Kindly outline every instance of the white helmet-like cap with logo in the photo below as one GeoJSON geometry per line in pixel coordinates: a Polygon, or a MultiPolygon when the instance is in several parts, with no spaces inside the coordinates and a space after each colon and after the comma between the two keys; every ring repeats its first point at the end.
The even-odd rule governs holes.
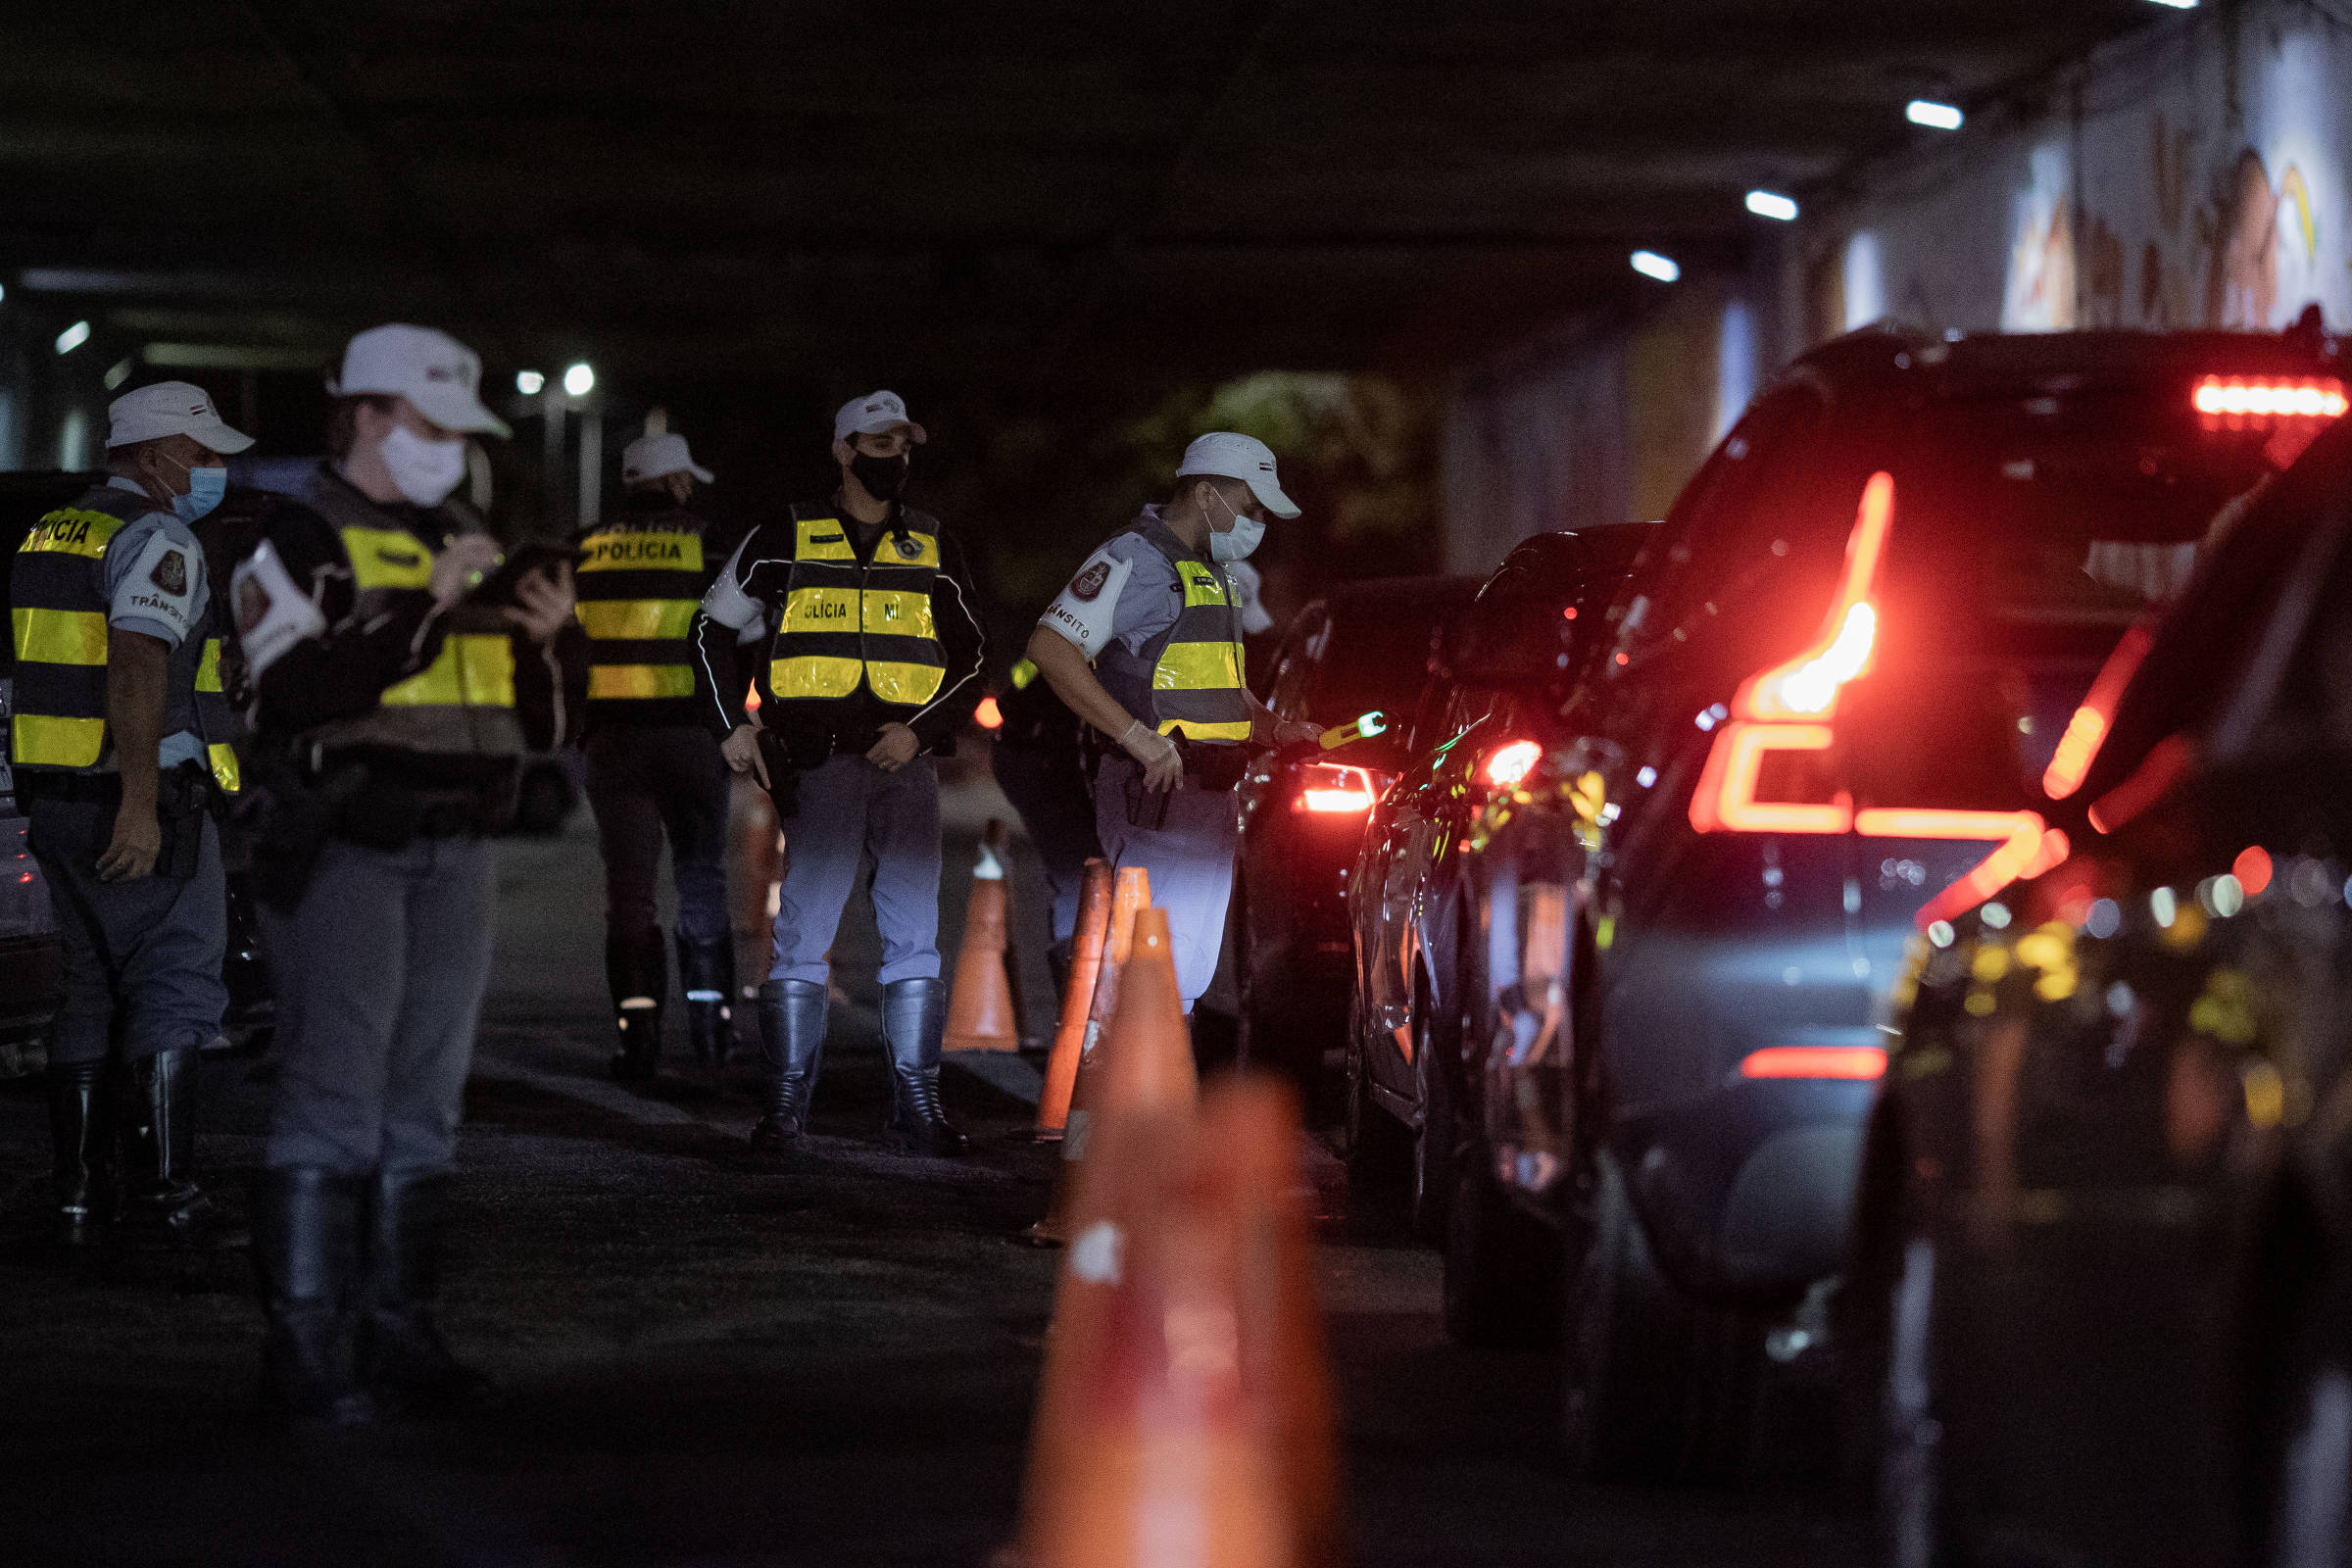
{"type": "Polygon", "coordinates": [[[253,438],[226,425],[204,390],[184,381],[168,381],[135,389],[115,399],[109,406],[110,425],[108,447],[115,448],[174,435],[186,435],[211,452],[223,457],[240,453],[253,445],[253,438]]]}
{"type": "Polygon", "coordinates": [[[1260,440],[1234,432],[1216,432],[1200,436],[1189,445],[1177,471],[1178,478],[1204,476],[1232,477],[1245,481],[1259,503],[1273,515],[1287,519],[1300,516],[1300,510],[1279,487],[1274,453],[1260,440]]]}
{"type": "Polygon", "coordinates": [[[347,345],[339,375],[329,381],[327,389],[332,396],[395,395],[407,398],[427,419],[451,431],[510,436],[510,427],[479,402],[480,358],[450,335],[433,328],[392,322],[358,333],[347,345]]]}
{"type": "Polygon", "coordinates": [[[676,472],[686,472],[702,483],[713,483],[713,473],[692,462],[686,438],[674,432],[646,434],[628,444],[622,454],[621,476],[624,483],[633,485],[650,482],[676,472]]]}
{"type": "Polygon", "coordinates": [[[896,393],[884,390],[852,400],[837,411],[834,426],[834,440],[842,441],[857,433],[878,434],[902,425],[906,426],[912,443],[921,444],[927,441],[925,429],[909,418],[903,399],[896,393]]]}

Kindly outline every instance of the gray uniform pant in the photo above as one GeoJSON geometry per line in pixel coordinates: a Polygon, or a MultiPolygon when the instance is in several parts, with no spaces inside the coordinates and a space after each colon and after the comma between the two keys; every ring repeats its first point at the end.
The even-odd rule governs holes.
{"type": "Polygon", "coordinates": [[[208,1043],[220,1033],[227,997],[221,979],[226,928],[226,894],[217,827],[208,817],[199,820],[201,838],[196,872],[185,879],[153,874],[118,884],[99,881],[95,865],[111,839],[116,811],[114,804],[35,798],[29,803],[27,843],[48,880],[52,909],[63,952],[65,1003],[49,1042],[50,1059],[61,1064],[105,1060],[120,1024],[121,1054],[128,1059],[208,1043]]]}
{"type": "Polygon", "coordinates": [[[428,1173],[451,1166],[476,1025],[490,970],[494,883],[493,849],[485,839],[463,837],[417,840],[392,853],[330,840],[301,903],[291,913],[265,908],[262,922],[278,1000],[276,1041],[280,1066],[265,1161],[272,1168],[315,1166],[349,1175],[370,1172],[428,1173]]]}
{"type": "Polygon", "coordinates": [[[824,983],[828,978],[827,955],[863,857],[870,854],[875,866],[870,889],[882,945],[879,984],[941,975],[937,943],[942,855],[937,767],[933,758],[919,757],[892,774],[855,754],[837,755],[798,777],[798,814],[781,821],[787,856],[774,925],[774,960],[768,979],[824,983]]]}
{"type": "MultiPolygon", "coordinates": [[[[1238,844],[1238,806],[1234,791],[1207,792],[1187,780],[1169,797],[1165,823],[1155,828],[1130,822],[1127,786],[1142,773],[1134,760],[1122,756],[1104,758],[1097,776],[1095,794],[1098,831],[1106,856],[1117,868],[1141,864],[1149,870],[1152,904],[1168,911],[1179,989],[1187,1010],[1213,981],[1222,946],[1238,844]]],[[[1143,795],[1144,813],[1154,811],[1156,796],[1143,795]]]]}

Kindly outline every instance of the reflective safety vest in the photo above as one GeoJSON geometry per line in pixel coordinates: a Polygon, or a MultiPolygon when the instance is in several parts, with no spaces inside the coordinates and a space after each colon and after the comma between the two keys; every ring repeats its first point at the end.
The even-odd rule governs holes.
{"type": "Polygon", "coordinates": [[[708,578],[701,533],[672,525],[685,514],[656,513],[641,523],[609,526],[582,538],[576,578],[577,615],[590,640],[590,697],[591,702],[694,698],[697,688],[688,635],[708,578]]]}
{"type": "Polygon", "coordinates": [[[797,518],[792,583],[771,649],[768,678],[771,694],[781,701],[847,698],[865,685],[883,703],[915,708],[931,701],[943,684],[947,659],[935,628],[931,598],[941,562],[938,536],[907,517],[877,541],[870,564],[861,565],[839,518],[797,518]]]}
{"type": "Polygon", "coordinates": [[[1141,650],[1138,662],[1150,668],[1150,717],[1161,734],[1213,743],[1246,743],[1251,732],[1240,616],[1221,569],[1190,551],[1164,524],[1155,519],[1133,529],[1171,561],[1183,590],[1183,606],[1174,624],[1141,650]]]}
{"type": "MultiPolygon", "coordinates": [[[[12,646],[17,660],[10,742],[13,765],[37,770],[111,772],[116,768],[106,717],[106,676],[109,610],[104,562],[115,538],[125,525],[155,510],[145,497],[104,484],[42,517],[21,545],[10,577],[12,646]]],[[[207,725],[198,692],[203,668],[217,668],[209,624],[202,619],[167,660],[163,733],[229,737],[233,729],[207,725]]],[[[222,746],[209,749],[217,776],[225,753],[228,775],[222,787],[234,789],[234,752],[222,746]]]]}

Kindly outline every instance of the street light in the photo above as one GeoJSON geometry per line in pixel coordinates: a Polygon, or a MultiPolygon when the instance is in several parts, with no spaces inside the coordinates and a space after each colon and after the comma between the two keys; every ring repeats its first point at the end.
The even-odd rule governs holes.
{"type": "Polygon", "coordinates": [[[1671,259],[1647,250],[1641,250],[1633,253],[1629,261],[1633,269],[1643,275],[1664,283],[1675,283],[1682,273],[1679,265],[1671,259]]]}
{"type": "Polygon", "coordinates": [[[531,369],[517,371],[515,379],[516,390],[522,395],[531,396],[539,394],[545,385],[545,377],[541,372],[531,369]]]}
{"type": "Polygon", "coordinates": [[[1745,200],[1746,209],[1754,215],[1778,221],[1792,221],[1799,214],[1798,204],[1791,198],[1762,189],[1748,191],[1745,200]]]}
{"type": "Polygon", "coordinates": [[[574,364],[565,370],[563,383],[565,393],[575,398],[586,396],[594,387],[596,379],[592,367],[583,362],[574,364]]]}
{"type": "Polygon", "coordinates": [[[68,355],[87,341],[91,334],[90,323],[85,319],[76,321],[62,331],[55,340],[56,353],[61,356],[68,355]]]}
{"type": "Polygon", "coordinates": [[[1931,128],[1949,131],[1961,128],[1965,118],[1963,111],[1956,106],[1930,100],[1913,100],[1906,107],[1906,117],[1911,122],[1931,128]]]}

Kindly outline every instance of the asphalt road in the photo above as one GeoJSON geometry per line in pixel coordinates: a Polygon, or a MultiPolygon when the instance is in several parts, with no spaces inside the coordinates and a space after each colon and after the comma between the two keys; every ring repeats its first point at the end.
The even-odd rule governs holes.
{"type": "MultiPolygon", "coordinates": [[[[1009,1537],[1055,1257],[1010,1240],[1043,1209],[1051,1156],[1015,1139],[1030,1107],[966,1071],[947,1075],[950,1111],[976,1137],[977,1156],[958,1164],[892,1157],[876,1146],[887,1091],[872,1009],[870,912],[854,906],[835,954],[853,1004],[837,1013],[808,1153],[781,1174],[745,1158],[756,1070],[748,1059],[710,1073],[677,1062],[650,1087],[606,1081],[598,867],[583,830],[559,841],[504,847],[498,969],[469,1094],[444,1324],[456,1345],[499,1377],[504,1404],[461,1423],[392,1427],[346,1446],[298,1449],[258,1422],[252,1390],[260,1335],[242,1256],[57,1262],[42,1250],[46,1142],[36,1086],[0,1084],[0,1565],[981,1564],[1009,1537]]],[[[1764,1489],[1732,1494],[1580,1492],[1565,1484],[1553,1451],[1556,1367],[1542,1356],[1471,1352],[1446,1344],[1437,1323],[1438,1262],[1429,1252],[1350,1242],[1332,1156],[1309,1150],[1323,1200],[1321,1278],[1342,1402],[1351,1528],[1363,1565],[1836,1565],[1853,1561],[1845,1535],[1815,1496],[1764,1489]]],[[[232,1199],[257,1161],[272,1062],[267,1054],[208,1059],[203,1165],[232,1199]]],[[[943,945],[955,951],[983,797],[968,791],[953,808],[943,945]]],[[[1036,930],[1035,868],[1017,864],[1023,925],[1036,930]]],[[[1025,989],[1043,1003],[1043,965],[1030,961],[1025,989]]]]}

